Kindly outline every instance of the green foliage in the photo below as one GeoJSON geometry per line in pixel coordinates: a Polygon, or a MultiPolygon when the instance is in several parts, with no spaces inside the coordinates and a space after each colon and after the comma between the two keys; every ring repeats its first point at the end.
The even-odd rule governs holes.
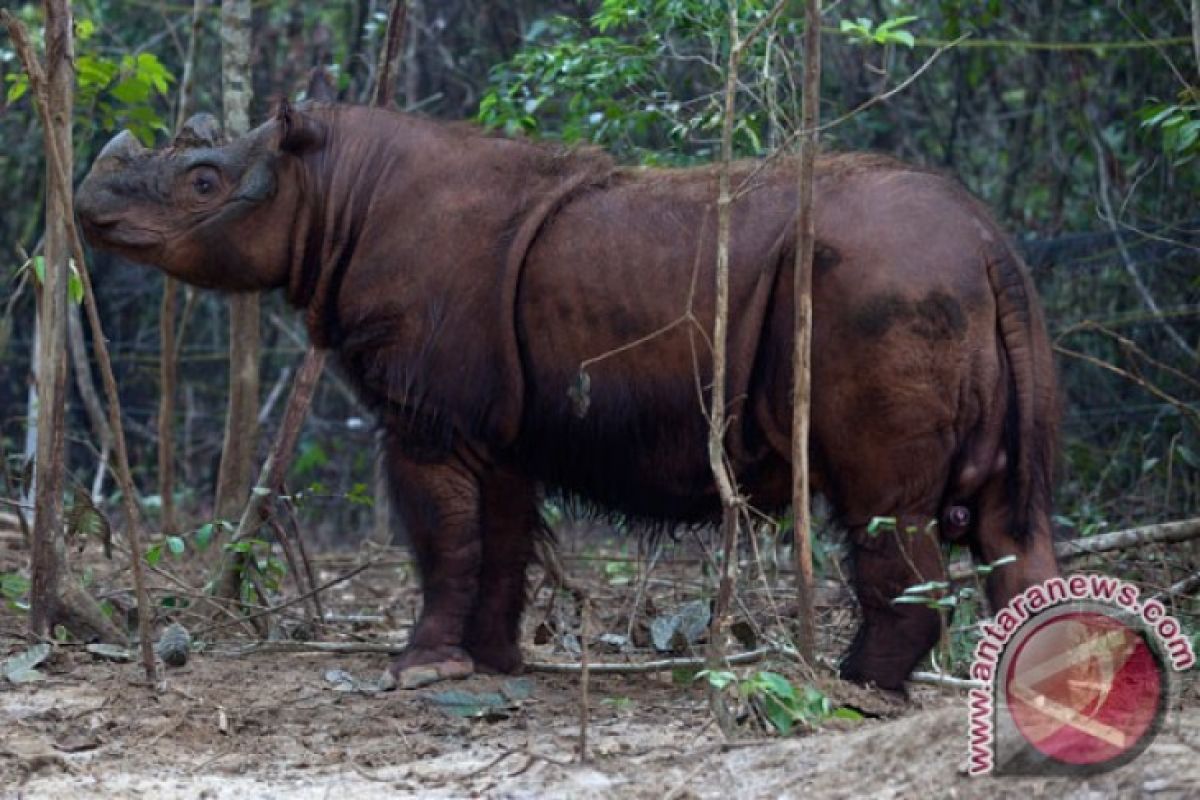
{"type": "Polygon", "coordinates": [[[918,20],[918,16],[902,16],[881,22],[877,27],[870,18],[861,17],[854,21],[842,19],[839,30],[853,42],[878,45],[900,44],[911,49],[915,44],[915,38],[912,33],[903,28],[918,20]]]}
{"type": "Polygon", "coordinates": [[[318,441],[306,440],[301,445],[292,467],[293,474],[302,479],[307,479],[319,469],[329,463],[329,456],[318,441]]]}
{"type": "Polygon", "coordinates": [[[371,507],[374,503],[374,499],[366,483],[359,482],[353,484],[350,489],[345,495],[345,499],[351,504],[360,506],[371,507]]]}
{"type": "MultiPolygon", "coordinates": [[[[645,163],[684,161],[713,154],[712,141],[721,126],[722,110],[718,94],[697,97],[680,93],[676,87],[677,70],[668,65],[687,59],[704,66],[716,86],[729,47],[725,5],[697,0],[606,0],[587,22],[561,15],[535,21],[525,35],[525,45],[512,59],[492,69],[490,87],[480,102],[478,119],[486,126],[507,131],[556,138],[568,143],[591,142],[645,163]],[[696,142],[702,135],[710,141],[696,142]]],[[[734,145],[745,154],[761,153],[768,112],[760,107],[745,107],[737,116],[734,145]]],[[[747,30],[768,12],[769,4],[756,0],[738,3],[739,24],[747,30]]],[[[748,74],[760,70],[766,59],[766,37],[760,37],[744,60],[748,74]]]]}
{"type": "Polygon", "coordinates": [[[128,54],[113,58],[90,46],[91,35],[95,28],[88,19],[76,22],[78,52],[76,56],[76,97],[77,113],[85,119],[97,121],[102,130],[109,132],[128,127],[145,145],[152,145],[156,133],[168,131],[167,123],[159,110],[175,78],[153,53],[128,54]]]}
{"type": "Polygon", "coordinates": [[[731,690],[748,703],[754,711],[772,730],[781,735],[789,735],[798,725],[813,728],[830,719],[860,720],[862,715],[852,709],[835,706],[825,694],[811,685],[797,687],[785,677],[773,671],[757,671],[742,680],[732,671],[703,670],[696,674],[696,679],[705,679],[711,687],[719,691],[731,690]]]}
{"type": "Polygon", "coordinates": [[[638,571],[636,565],[630,561],[626,560],[611,560],[604,563],[604,571],[605,577],[609,584],[615,586],[630,584],[636,576],[638,571]]]}
{"type": "Polygon", "coordinates": [[[1188,163],[1200,153],[1200,89],[1190,87],[1180,93],[1179,102],[1154,104],[1141,109],[1137,114],[1143,130],[1156,131],[1161,139],[1161,148],[1174,167],[1178,167],[1188,163]]]}
{"type": "Polygon", "coordinates": [[[15,612],[28,612],[29,604],[28,596],[30,588],[30,580],[19,573],[0,573],[0,596],[4,599],[6,607],[15,612]]]}
{"type": "Polygon", "coordinates": [[[866,531],[869,535],[874,536],[881,532],[888,531],[894,531],[897,527],[897,518],[888,516],[876,516],[871,519],[867,526],[866,531]]]}
{"type": "MultiPolygon", "coordinates": [[[[156,133],[169,131],[160,109],[164,108],[174,76],[155,54],[148,52],[130,53],[114,57],[96,41],[97,26],[91,19],[82,18],[75,21],[75,60],[76,87],[75,92],[76,120],[89,129],[99,128],[107,133],[128,127],[144,144],[152,145],[156,133]]],[[[29,87],[28,76],[21,71],[4,76],[7,83],[6,98],[8,105],[14,105],[27,95],[29,87]]]]}
{"type": "Polygon", "coordinates": [[[263,588],[273,592],[279,591],[287,571],[286,565],[274,555],[271,543],[257,538],[247,538],[238,541],[226,543],[223,547],[225,551],[242,555],[240,571],[240,595],[243,601],[249,603],[253,601],[257,592],[255,585],[255,577],[259,579],[263,588]]]}

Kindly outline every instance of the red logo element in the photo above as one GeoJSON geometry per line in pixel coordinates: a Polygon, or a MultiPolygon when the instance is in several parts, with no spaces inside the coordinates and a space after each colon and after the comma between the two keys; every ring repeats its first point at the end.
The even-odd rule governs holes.
{"type": "Polygon", "coordinates": [[[1124,621],[1101,611],[1088,610],[1058,615],[1048,619],[1024,637],[1008,665],[1004,685],[1006,704],[1017,728],[1030,745],[1045,756],[1066,765],[1098,766],[1140,749],[1153,730],[1167,687],[1161,665],[1141,634],[1124,621]]]}

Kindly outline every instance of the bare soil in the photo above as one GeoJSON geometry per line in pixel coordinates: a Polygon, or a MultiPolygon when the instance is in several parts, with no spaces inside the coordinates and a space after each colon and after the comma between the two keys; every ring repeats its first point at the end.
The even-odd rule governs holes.
{"type": "MultiPolygon", "coordinates": [[[[915,685],[904,703],[820,675],[820,688],[833,700],[869,712],[863,721],[833,720],[783,739],[747,722],[730,741],[716,728],[704,688],[670,673],[590,676],[588,762],[579,761],[580,682],[578,675],[535,672],[521,678],[531,693],[503,709],[472,718],[456,717],[435,702],[441,691],[492,692],[510,689],[512,678],[479,676],[417,690],[369,694],[336,690],[326,673],[340,669],[359,679],[373,679],[386,668],[386,654],[243,653],[249,640],[226,628],[182,667],[166,669],[161,687],[147,686],[137,665],[101,660],[78,645],[56,647],[39,683],[11,684],[0,677],[0,798],[138,797],[155,798],[543,798],[768,798],[1119,797],[1200,798],[1200,697],[1193,677],[1182,693],[1183,708],[1147,751],[1122,769],[1087,779],[971,779],[964,774],[967,707],[962,691],[915,685]]],[[[651,581],[623,580],[620,556],[576,553],[570,571],[586,583],[596,608],[590,631],[628,632],[628,611],[643,597],[634,643],[645,652],[644,619],[700,594],[699,569],[686,559],[656,565],[651,581]]],[[[393,552],[326,595],[326,611],[342,616],[320,633],[329,641],[402,640],[417,604],[416,586],[402,558],[393,552]]],[[[579,628],[571,601],[544,589],[534,597],[523,638],[528,659],[573,662],[569,634],[579,628]]],[[[821,615],[822,648],[832,656],[842,649],[854,620],[835,590],[821,615]]],[[[0,660],[29,646],[19,615],[0,610],[0,660]]],[[[742,589],[738,611],[761,623],[772,614],[750,584],[742,589]]],[[[318,582],[343,573],[361,555],[320,558],[318,582]]],[[[204,570],[179,562],[175,581],[200,586],[204,570]]],[[[746,669],[770,668],[800,682],[794,664],[775,659],[746,669]]],[[[593,640],[592,662],[626,660],[593,640]]],[[[164,610],[159,626],[170,616],[197,630],[199,616],[164,610]]],[[[0,553],[0,569],[18,569],[24,553],[0,553]]],[[[179,583],[155,579],[160,602],[179,583]]],[[[117,583],[96,591],[117,601],[123,588],[117,583]]]]}
{"type": "MultiPolygon", "coordinates": [[[[310,655],[199,656],[167,677],[165,692],[139,685],[135,665],[97,662],[84,653],[56,655],[49,680],[0,691],[0,795],[7,797],[355,798],[412,797],[716,798],[833,797],[1126,797],[1187,798],[1200,796],[1200,713],[1191,707],[1139,759],[1119,770],[1086,780],[982,779],[962,775],[966,711],[961,696],[932,689],[917,689],[912,704],[894,719],[875,719],[787,739],[761,737],[727,744],[712,724],[703,692],[651,676],[592,677],[591,762],[578,763],[579,682],[572,676],[536,674],[533,695],[506,718],[464,720],[451,717],[426,701],[432,689],[371,695],[340,693],[329,688],[322,675],[331,665],[364,676],[383,668],[383,657],[310,655]]],[[[469,692],[496,688],[499,678],[475,677],[454,685],[469,692]]]]}

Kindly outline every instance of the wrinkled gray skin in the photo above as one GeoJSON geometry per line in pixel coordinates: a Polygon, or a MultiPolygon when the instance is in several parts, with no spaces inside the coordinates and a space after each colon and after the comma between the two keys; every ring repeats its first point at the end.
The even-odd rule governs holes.
{"type": "Polygon", "coordinates": [[[286,280],[286,263],[278,257],[281,240],[292,232],[291,219],[298,208],[298,182],[287,177],[297,171],[295,161],[280,149],[280,124],[274,120],[240,139],[225,145],[214,117],[204,114],[191,117],[171,147],[157,153],[146,149],[130,131],[123,131],[105,146],[76,196],[76,210],[87,239],[137,262],[158,265],[171,275],[193,285],[230,291],[254,291],[277,287],[286,280]],[[230,272],[230,265],[239,265],[238,272],[230,272]]]}

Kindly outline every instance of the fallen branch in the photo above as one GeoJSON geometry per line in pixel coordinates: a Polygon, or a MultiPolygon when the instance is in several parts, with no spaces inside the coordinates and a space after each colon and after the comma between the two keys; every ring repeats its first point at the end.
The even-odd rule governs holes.
{"type": "Polygon", "coordinates": [[[1150,599],[1162,600],[1171,597],[1182,597],[1191,594],[1200,588],[1200,572],[1197,572],[1173,584],[1165,590],[1151,595],[1150,599]]]}
{"type": "MultiPolygon", "coordinates": [[[[697,657],[680,657],[633,663],[590,663],[587,668],[591,674],[640,674],[669,671],[680,669],[704,669],[708,664],[707,658],[697,657]]],[[[565,674],[581,673],[584,667],[578,663],[548,662],[526,662],[525,667],[526,671],[565,674]]],[[[748,652],[724,657],[723,663],[731,666],[757,662],[767,656],[779,652],[774,646],[761,648],[748,652]]]]}
{"type": "MultiPolygon", "coordinates": [[[[309,652],[339,654],[374,654],[397,655],[404,652],[406,645],[398,643],[362,642],[323,642],[268,641],[251,644],[236,651],[237,656],[255,653],[302,653],[309,652]]],[[[669,671],[680,669],[703,669],[706,665],[706,659],[699,657],[682,657],[655,660],[637,663],[590,663],[587,668],[589,674],[642,674],[669,671]]],[[[525,663],[525,671],[561,674],[577,674],[583,672],[583,665],[577,662],[542,662],[534,661],[525,663]]],[[[727,657],[724,662],[731,666],[753,663],[778,652],[778,648],[771,646],[727,657]]]]}
{"type": "Polygon", "coordinates": [[[955,677],[932,672],[914,672],[909,677],[909,682],[961,690],[980,689],[985,688],[985,684],[980,681],[955,677]]]}
{"type": "MultiPolygon", "coordinates": [[[[1183,542],[1200,537],[1200,517],[1186,520],[1150,525],[1055,543],[1055,554],[1061,561],[1148,544],[1163,544],[1183,542]]],[[[948,569],[951,580],[962,580],[975,576],[975,568],[970,562],[957,562],[948,569]]]]}
{"type": "Polygon", "coordinates": [[[367,563],[360,565],[352,570],[311,589],[289,600],[251,614],[239,616],[230,621],[212,624],[193,633],[195,639],[211,632],[247,622],[276,613],[286,608],[308,600],[321,592],[346,581],[367,569],[371,564],[367,563]]]}
{"type": "Polygon", "coordinates": [[[1067,559],[1154,543],[1160,544],[1175,543],[1200,537],[1200,517],[1194,519],[1150,525],[1056,543],[1055,548],[1056,555],[1061,559],[1067,559]]]}

